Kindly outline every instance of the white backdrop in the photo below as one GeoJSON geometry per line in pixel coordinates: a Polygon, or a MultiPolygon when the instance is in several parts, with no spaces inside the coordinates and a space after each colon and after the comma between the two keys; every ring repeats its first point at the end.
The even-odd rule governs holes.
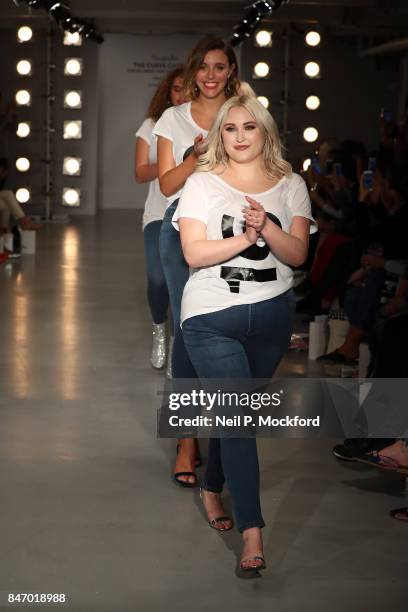
{"type": "Polygon", "coordinates": [[[103,45],[99,46],[99,97],[98,180],[97,207],[105,209],[120,208],[143,208],[147,187],[136,183],[134,179],[134,158],[135,132],[143,120],[149,102],[160,79],[177,65],[184,62],[189,51],[200,37],[187,35],[155,36],[137,36],[118,34],[107,34],[103,45]]]}

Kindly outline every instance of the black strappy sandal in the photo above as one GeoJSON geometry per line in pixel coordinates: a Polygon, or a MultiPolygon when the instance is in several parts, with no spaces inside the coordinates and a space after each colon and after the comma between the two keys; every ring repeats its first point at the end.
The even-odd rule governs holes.
{"type": "Polygon", "coordinates": [[[175,483],[180,486],[186,488],[193,488],[197,487],[198,483],[198,479],[196,474],[194,472],[188,471],[181,471],[183,472],[178,472],[174,473],[172,478],[175,483]],[[182,480],[179,479],[180,476],[191,476],[194,478],[194,482],[190,482],[182,480]]]}

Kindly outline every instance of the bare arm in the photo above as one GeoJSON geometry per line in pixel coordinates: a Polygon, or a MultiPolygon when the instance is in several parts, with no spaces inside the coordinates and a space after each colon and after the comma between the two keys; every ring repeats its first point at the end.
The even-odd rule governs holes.
{"type": "Polygon", "coordinates": [[[150,145],[142,138],[138,137],[136,138],[135,157],[135,176],[136,182],[141,183],[149,182],[158,177],[158,167],[157,163],[153,164],[149,164],[149,153],[150,145]]]}
{"type": "Polygon", "coordinates": [[[260,233],[262,237],[268,245],[271,251],[278,259],[287,264],[293,266],[300,266],[307,258],[309,240],[310,220],[305,217],[299,216],[294,216],[292,222],[289,233],[282,230],[268,218],[262,206],[250,197],[245,196],[251,207],[242,210],[247,224],[260,233]]]}
{"type": "Polygon", "coordinates": [[[189,266],[195,268],[214,265],[229,260],[256,242],[257,238],[256,231],[249,227],[246,233],[236,236],[224,239],[214,240],[208,240],[206,236],[206,226],[203,222],[191,218],[183,217],[178,220],[179,225],[181,242],[184,256],[189,266]]]}
{"type": "Polygon", "coordinates": [[[199,152],[198,147],[203,138],[201,134],[194,141],[194,150],[182,163],[177,166],[173,156],[172,143],[171,141],[161,136],[158,137],[158,173],[160,184],[160,189],[165,196],[169,197],[181,189],[184,185],[188,177],[195,171],[199,152]]]}

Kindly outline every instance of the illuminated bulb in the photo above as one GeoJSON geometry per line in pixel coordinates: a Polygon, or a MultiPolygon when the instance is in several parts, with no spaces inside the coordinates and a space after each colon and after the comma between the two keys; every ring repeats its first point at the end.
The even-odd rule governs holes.
{"type": "Polygon", "coordinates": [[[264,30],[259,30],[261,31],[258,31],[255,37],[256,42],[259,47],[268,47],[272,45],[272,32],[264,30]]]}
{"type": "Polygon", "coordinates": [[[70,58],[72,59],[66,59],[65,61],[64,74],[66,75],[73,76],[77,76],[81,74],[82,72],[82,60],[74,58],[70,58]]]}
{"type": "Polygon", "coordinates": [[[79,158],[68,157],[64,158],[63,167],[63,174],[74,176],[75,175],[80,175],[81,165],[81,159],[79,158]]]}
{"type": "Polygon", "coordinates": [[[26,90],[20,90],[16,92],[16,94],[15,99],[17,104],[21,106],[30,106],[31,102],[31,96],[30,91],[26,90]]]}
{"type": "Polygon", "coordinates": [[[267,109],[268,109],[269,105],[269,99],[265,96],[258,96],[257,98],[260,103],[267,109]]]}
{"type": "Polygon", "coordinates": [[[80,139],[82,135],[82,121],[64,121],[64,139],[80,139]]]}
{"type": "Polygon", "coordinates": [[[320,71],[320,67],[318,63],[316,62],[308,62],[305,66],[305,72],[308,77],[313,78],[317,77],[319,75],[320,71]]]}
{"type": "Polygon", "coordinates": [[[308,142],[315,142],[318,138],[318,131],[315,127],[309,127],[304,130],[303,135],[304,140],[308,142]]]}
{"type": "Polygon", "coordinates": [[[321,37],[319,33],[315,31],[309,31],[306,35],[305,40],[307,45],[313,47],[315,47],[319,45],[321,41],[321,37]]]}
{"type": "Polygon", "coordinates": [[[16,169],[21,172],[27,172],[30,168],[30,163],[29,159],[24,157],[21,157],[16,160],[16,169]]]}
{"type": "Polygon", "coordinates": [[[32,66],[31,61],[25,59],[21,59],[23,60],[18,61],[16,68],[18,73],[19,74],[23,76],[27,76],[31,74],[32,66]]]}
{"type": "Polygon", "coordinates": [[[310,110],[315,110],[319,108],[320,104],[320,99],[318,96],[314,95],[310,95],[306,100],[306,107],[310,110]]]}
{"type": "Polygon", "coordinates": [[[31,129],[30,123],[26,122],[20,122],[17,127],[16,134],[19,138],[26,138],[30,135],[31,129]]]}
{"type": "Polygon", "coordinates": [[[304,160],[303,165],[303,171],[307,171],[311,164],[311,160],[312,159],[308,158],[304,160]]]}
{"type": "Polygon", "coordinates": [[[269,65],[265,62],[258,62],[254,67],[254,75],[259,78],[265,78],[269,73],[270,69],[269,65]]]}
{"type": "Polygon", "coordinates": [[[82,39],[81,35],[77,32],[71,32],[65,31],[64,34],[64,39],[63,44],[69,46],[81,46],[82,44],[82,39]]]}
{"type": "Polygon", "coordinates": [[[17,201],[21,204],[23,204],[27,203],[30,199],[30,190],[26,188],[19,188],[16,192],[16,197],[17,201]]]}
{"type": "Polygon", "coordinates": [[[33,35],[33,33],[32,29],[28,26],[21,26],[17,31],[17,38],[18,42],[22,43],[30,41],[33,35]]]}
{"type": "Polygon", "coordinates": [[[78,189],[68,188],[64,188],[63,193],[63,204],[67,206],[70,206],[75,207],[79,206],[80,198],[80,193],[78,189]]]}
{"type": "Polygon", "coordinates": [[[81,92],[77,91],[66,91],[65,94],[64,102],[64,106],[70,108],[81,108],[82,104],[82,97],[81,92]]]}

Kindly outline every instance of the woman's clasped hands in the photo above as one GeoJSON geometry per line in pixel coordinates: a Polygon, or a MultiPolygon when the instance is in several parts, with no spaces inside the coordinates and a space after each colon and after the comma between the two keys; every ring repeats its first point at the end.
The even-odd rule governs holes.
{"type": "Polygon", "coordinates": [[[248,206],[242,209],[244,219],[246,226],[246,235],[248,240],[253,244],[256,242],[265,226],[267,220],[267,216],[265,211],[261,204],[249,196],[244,196],[250,206],[248,206]]]}

